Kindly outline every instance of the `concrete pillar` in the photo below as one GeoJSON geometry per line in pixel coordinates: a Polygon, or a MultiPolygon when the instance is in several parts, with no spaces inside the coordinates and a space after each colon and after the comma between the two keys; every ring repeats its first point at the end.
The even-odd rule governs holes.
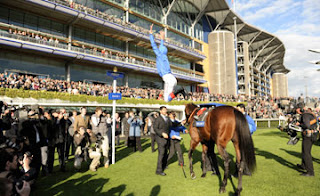
{"type": "Polygon", "coordinates": [[[65,80],[66,78],[67,82],[70,82],[71,78],[70,73],[70,67],[71,67],[69,63],[66,63],[65,66],[65,80]]]}
{"type": "Polygon", "coordinates": [[[127,22],[128,24],[129,20],[129,0],[126,0],[124,4],[125,8],[127,8],[125,12],[125,22],[127,22]]]}
{"type": "Polygon", "coordinates": [[[126,57],[126,62],[128,62],[129,54],[129,43],[130,42],[126,41],[125,49],[126,57]]]}
{"type": "Polygon", "coordinates": [[[272,76],[272,93],[273,97],[288,97],[288,85],[287,76],[283,73],[274,73],[272,76]]]}
{"type": "Polygon", "coordinates": [[[209,88],[210,92],[217,94],[236,95],[237,93],[237,86],[236,81],[237,79],[235,67],[234,37],[232,32],[228,31],[218,30],[220,31],[214,31],[210,33],[208,38],[209,52],[209,67],[208,78],[209,88]]]}
{"type": "Polygon", "coordinates": [[[72,25],[69,25],[68,28],[68,50],[71,50],[72,42],[72,29],[73,29],[72,25]]]}
{"type": "Polygon", "coordinates": [[[129,79],[128,74],[125,74],[124,80],[125,79],[124,83],[127,88],[128,86],[128,79],[129,81],[128,77],[129,79]]]}

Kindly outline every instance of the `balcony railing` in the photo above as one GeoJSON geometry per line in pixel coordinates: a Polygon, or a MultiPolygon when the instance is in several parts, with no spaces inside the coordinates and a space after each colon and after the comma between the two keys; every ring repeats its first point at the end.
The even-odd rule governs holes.
{"type": "MultiPolygon", "coordinates": [[[[142,66],[150,68],[156,68],[155,64],[145,62],[137,60],[131,60],[126,57],[121,57],[117,55],[106,54],[102,54],[101,52],[90,50],[92,49],[87,49],[74,46],[71,46],[71,51],[98,56],[104,58],[118,61],[133,64],[142,66]]],[[[10,33],[4,31],[0,31],[0,36],[3,37],[19,40],[26,42],[36,43],[36,44],[49,46],[66,50],[68,50],[68,45],[64,43],[59,43],[46,41],[30,37],[12,34],[8,34],[10,33]]],[[[189,73],[174,69],[172,69],[173,74],[178,74],[194,78],[204,80],[203,76],[196,75],[192,73],[189,73]]]]}
{"type": "MultiPolygon", "coordinates": [[[[85,15],[89,14],[96,17],[106,20],[110,22],[118,24],[142,33],[148,35],[149,35],[149,30],[131,23],[128,23],[121,19],[113,15],[109,15],[98,10],[95,10],[91,8],[83,6],[84,5],[73,3],[75,5],[71,6],[70,7],[70,3],[62,0],[47,0],[61,5],[66,6],[84,13],[85,15]]],[[[165,41],[169,43],[196,53],[200,55],[202,54],[193,48],[189,46],[176,41],[169,38],[165,38],[165,41]]],[[[159,39],[160,38],[156,36],[156,38],[158,38],[159,39]]]]}

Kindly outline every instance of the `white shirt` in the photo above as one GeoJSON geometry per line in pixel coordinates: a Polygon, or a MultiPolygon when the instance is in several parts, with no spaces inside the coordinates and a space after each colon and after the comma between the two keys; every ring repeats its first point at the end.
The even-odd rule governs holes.
{"type": "Polygon", "coordinates": [[[167,122],[167,116],[166,116],[162,114],[161,115],[165,122],[167,122]]]}
{"type": "Polygon", "coordinates": [[[96,115],[93,115],[91,118],[92,122],[94,126],[98,126],[99,122],[100,122],[100,118],[97,118],[96,115]]]}

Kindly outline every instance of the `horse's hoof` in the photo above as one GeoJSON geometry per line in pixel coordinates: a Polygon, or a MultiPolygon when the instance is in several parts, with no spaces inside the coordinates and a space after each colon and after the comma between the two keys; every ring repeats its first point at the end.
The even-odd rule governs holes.
{"type": "Polygon", "coordinates": [[[201,178],[205,178],[206,177],[206,173],[203,173],[201,176],[201,178]]]}
{"type": "Polygon", "coordinates": [[[237,189],[235,193],[236,196],[240,196],[242,189],[241,187],[241,189],[237,189]]]}
{"type": "Polygon", "coordinates": [[[191,178],[193,179],[197,178],[196,177],[195,173],[191,173],[191,178]]]}
{"type": "Polygon", "coordinates": [[[220,195],[221,194],[226,192],[225,187],[221,187],[219,191],[220,195]]]}

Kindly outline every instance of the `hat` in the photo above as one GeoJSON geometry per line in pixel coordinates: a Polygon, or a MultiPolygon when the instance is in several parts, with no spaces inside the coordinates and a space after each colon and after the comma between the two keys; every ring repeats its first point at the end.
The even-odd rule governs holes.
{"type": "Polygon", "coordinates": [[[297,104],[294,109],[296,109],[294,110],[300,109],[301,113],[303,111],[304,107],[305,106],[303,102],[301,102],[297,104]]]}

